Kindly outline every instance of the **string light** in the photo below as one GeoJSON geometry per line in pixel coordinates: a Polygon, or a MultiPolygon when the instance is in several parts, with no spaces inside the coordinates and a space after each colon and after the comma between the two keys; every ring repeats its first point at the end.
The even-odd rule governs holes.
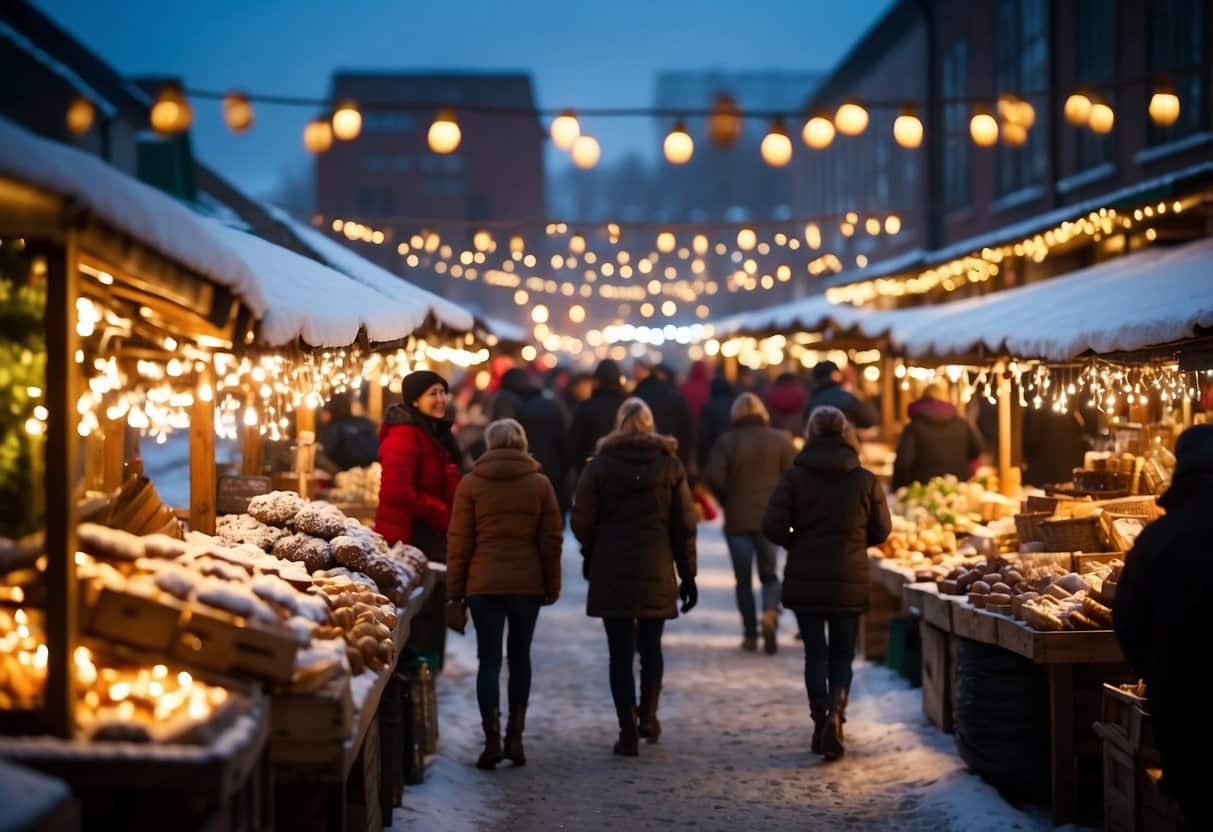
{"type": "Polygon", "coordinates": [[[333,134],[330,122],[326,119],[317,118],[312,120],[305,126],[303,134],[303,141],[307,150],[314,154],[320,154],[328,151],[333,143],[333,134]]]}
{"type": "Polygon", "coordinates": [[[591,136],[582,134],[577,137],[572,146],[572,159],[575,166],[581,169],[592,169],[598,163],[600,156],[600,147],[598,141],[591,136]]]}
{"type": "Polygon", "coordinates": [[[692,157],[694,149],[694,142],[682,121],[677,121],[665,138],[663,144],[663,152],[668,162],[675,165],[681,165],[687,163],[692,157]]]}
{"type": "Polygon", "coordinates": [[[785,166],[790,162],[792,155],[792,144],[782,119],[774,119],[760,145],[760,152],[764,162],[770,166],[780,168],[785,166]]]}
{"type": "Polygon", "coordinates": [[[236,133],[246,132],[252,125],[254,121],[254,112],[251,102],[246,94],[234,91],[226,94],[223,100],[223,115],[225,122],[229,129],[236,133]]]}
{"type": "Polygon", "coordinates": [[[990,147],[997,143],[999,134],[999,124],[993,115],[986,111],[976,111],[970,121],[970,135],[975,144],[981,147],[990,147]]]}
{"type": "Polygon", "coordinates": [[[1068,96],[1063,107],[1063,114],[1067,122],[1075,126],[1083,126],[1087,124],[1092,108],[1092,102],[1085,92],[1077,91],[1068,96]]]}
{"type": "Polygon", "coordinates": [[[427,135],[428,145],[433,152],[441,155],[445,155],[455,152],[460,145],[462,136],[454,111],[449,108],[442,108],[437,113],[429,128],[427,135]]]}
{"type": "Polygon", "coordinates": [[[912,105],[907,104],[903,107],[901,112],[895,120],[893,126],[893,135],[896,142],[901,146],[908,149],[915,149],[921,146],[924,132],[922,123],[914,111],[912,105]]]}
{"type": "Polygon", "coordinates": [[[830,146],[835,136],[835,127],[832,121],[819,115],[809,118],[805,123],[802,130],[802,141],[811,149],[821,150],[830,146]]]}
{"type": "Polygon", "coordinates": [[[1181,111],[1179,98],[1174,88],[1169,81],[1161,81],[1156,85],[1148,106],[1148,112],[1152,120],[1157,124],[1164,127],[1171,127],[1178,119],[1181,111]]]}
{"type": "Polygon", "coordinates": [[[567,152],[573,147],[573,143],[581,134],[580,124],[572,110],[564,110],[554,118],[550,127],[550,134],[554,145],[559,149],[567,152]]]}
{"type": "Polygon", "coordinates": [[[193,115],[192,108],[177,84],[166,84],[161,88],[149,114],[149,120],[154,131],[161,134],[168,135],[182,132],[188,129],[192,122],[193,115]]]}
{"type": "Polygon", "coordinates": [[[91,101],[84,97],[76,95],[69,104],[65,116],[66,125],[70,133],[77,136],[87,133],[91,128],[95,120],[96,110],[91,101]]]}
{"type": "Polygon", "coordinates": [[[869,120],[868,112],[858,102],[850,101],[841,105],[836,112],[834,122],[838,132],[848,136],[858,136],[866,130],[869,120]]]}
{"type": "Polygon", "coordinates": [[[1092,102],[1087,123],[1089,128],[1098,135],[1105,135],[1113,129],[1115,117],[1114,112],[1105,99],[1099,97],[1092,102]]]}

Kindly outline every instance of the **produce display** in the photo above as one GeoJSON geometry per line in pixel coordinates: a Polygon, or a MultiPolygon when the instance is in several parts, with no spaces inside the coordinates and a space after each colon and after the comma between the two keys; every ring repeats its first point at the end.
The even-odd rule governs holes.
{"type": "Polygon", "coordinates": [[[1013,515],[1019,504],[989,489],[983,480],[960,481],[953,475],[933,478],[926,483],[914,483],[900,488],[894,493],[893,512],[921,526],[928,525],[933,521],[947,531],[970,533],[978,524],[1013,515]]]}
{"type": "Polygon", "coordinates": [[[334,484],[328,495],[329,500],[336,503],[363,504],[373,505],[378,503],[382,469],[380,463],[375,462],[364,468],[355,468],[335,473],[334,484]]]}

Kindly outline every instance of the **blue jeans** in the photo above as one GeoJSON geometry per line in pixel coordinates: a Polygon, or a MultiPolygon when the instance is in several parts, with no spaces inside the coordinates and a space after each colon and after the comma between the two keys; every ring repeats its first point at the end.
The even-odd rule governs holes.
{"type": "Polygon", "coordinates": [[[752,587],[752,566],[756,560],[758,574],[762,589],[763,610],[778,609],[780,595],[780,584],[777,572],[777,560],[775,548],[761,533],[726,534],[726,540],[733,566],[736,582],[736,602],[742,618],[745,636],[757,637],[757,624],[755,602],[752,587]]]}
{"type": "Polygon", "coordinates": [[[635,657],[639,652],[642,686],[649,685],[660,687],[663,679],[663,659],[661,640],[665,623],[663,619],[604,618],[603,621],[608,640],[610,686],[616,709],[636,705],[635,679],[633,673],[635,657]]]}
{"type": "Polygon", "coordinates": [[[852,679],[852,662],[856,647],[860,617],[858,613],[829,614],[795,609],[805,649],[805,685],[810,702],[828,702],[833,705],[839,704],[842,692],[850,687],[852,679]],[[828,646],[826,635],[827,626],[829,631],[828,646]]]}
{"type": "Polygon", "coordinates": [[[527,706],[532,676],[530,656],[530,647],[542,600],[541,596],[509,595],[474,595],[466,599],[476,632],[479,664],[476,684],[478,704],[483,718],[500,707],[499,680],[503,661],[502,650],[503,632],[508,621],[507,651],[509,671],[508,694],[510,706],[527,706]]]}

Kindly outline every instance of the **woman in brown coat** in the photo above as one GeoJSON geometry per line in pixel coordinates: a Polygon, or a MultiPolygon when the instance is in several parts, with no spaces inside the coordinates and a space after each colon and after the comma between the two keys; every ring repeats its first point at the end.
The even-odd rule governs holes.
{"type": "Polygon", "coordinates": [[[489,770],[506,757],[517,766],[526,764],[522,740],[531,680],[530,646],[540,607],[556,602],[561,588],[560,564],[563,520],[551,483],[527,451],[527,436],[518,421],[506,419],[490,423],[485,434],[488,449],[456,489],[448,537],[446,588],[452,603],[467,603],[476,630],[478,651],[477,695],[485,736],[485,747],[476,765],[489,770]],[[508,621],[509,718],[503,751],[500,729],[499,680],[502,664],[502,638],[508,621]]]}

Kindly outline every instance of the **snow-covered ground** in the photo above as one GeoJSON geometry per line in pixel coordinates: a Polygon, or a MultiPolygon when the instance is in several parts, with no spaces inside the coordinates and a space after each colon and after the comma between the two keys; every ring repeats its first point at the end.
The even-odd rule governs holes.
{"type": "Polygon", "coordinates": [[[784,615],[778,656],[742,653],[728,558],[719,524],[700,526],[700,607],[669,625],[664,642],[666,669],[661,715],[664,732],[658,745],[642,745],[639,759],[624,759],[610,753],[617,731],[607,680],[605,636],[599,621],[584,616],[585,582],[581,579],[578,549],[570,537],[566,544],[565,591],[558,604],[541,612],[533,649],[534,678],[526,739],[528,766],[515,770],[506,762],[495,772],[481,772],[472,766],[482,742],[474,691],[475,637],[451,636],[447,672],[439,679],[441,749],[430,761],[425,784],[407,788],[403,808],[396,810],[394,828],[425,830],[645,830],[678,827],[729,830],[771,829],[1026,830],[1050,828],[1043,809],[1018,810],[964,768],[950,736],[936,731],[922,716],[921,694],[884,667],[858,662],[848,723],[848,754],[830,765],[807,752],[811,727],[803,684],[803,655],[790,614],[784,615]]]}

